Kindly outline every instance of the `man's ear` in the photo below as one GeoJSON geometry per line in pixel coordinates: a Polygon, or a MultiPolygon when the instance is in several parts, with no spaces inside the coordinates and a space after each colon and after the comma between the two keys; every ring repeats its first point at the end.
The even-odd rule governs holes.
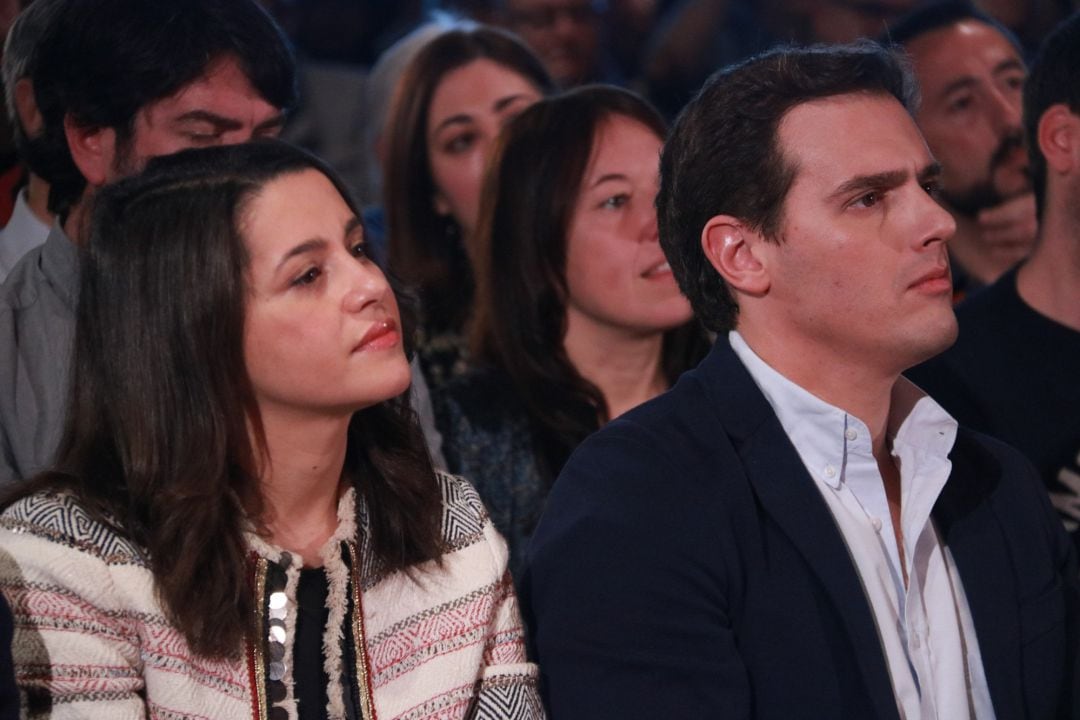
{"type": "Polygon", "coordinates": [[[34,94],[32,81],[28,78],[20,78],[14,84],[13,101],[18,119],[27,138],[37,138],[43,130],[43,120],[38,108],[34,94]]]}
{"type": "Polygon", "coordinates": [[[71,156],[77,168],[90,185],[100,187],[112,176],[116,153],[117,138],[115,129],[106,127],[88,128],[79,125],[67,114],[64,119],[64,130],[71,156]]]}
{"type": "Polygon", "coordinates": [[[1044,112],[1038,123],[1036,137],[1040,149],[1046,159],[1048,171],[1060,174],[1072,173],[1080,171],[1080,117],[1075,114],[1064,104],[1054,104],[1044,112]]]}
{"type": "Polygon", "coordinates": [[[735,289],[753,296],[765,295],[770,286],[768,269],[759,256],[758,248],[765,240],[759,233],[748,228],[743,221],[728,215],[718,215],[709,220],[702,231],[701,242],[703,251],[707,259],[728,285],[735,289]]]}

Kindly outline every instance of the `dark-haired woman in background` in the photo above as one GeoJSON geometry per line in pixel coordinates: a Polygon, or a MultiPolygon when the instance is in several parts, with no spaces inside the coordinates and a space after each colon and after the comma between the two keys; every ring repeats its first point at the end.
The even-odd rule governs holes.
{"type": "Polygon", "coordinates": [[[362,226],[338,179],[316,159],[281,142],[197,150],[156,160],[145,174],[101,191],[82,272],[71,409],[56,468],[7,499],[0,520],[0,588],[16,612],[15,665],[32,708],[51,708],[51,717],[367,718],[507,717],[490,707],[512,707],[514,717],[541,717],[506,565],[506,551],[470,485],[434,471],[404,396],[410,378],[396,296],[382,272],[365,255],[362,226]]]}
{"type": "Polygon", "coordinates": [[[614,87],[592,86],[540,102],[523,112],[505,128],[486,179],[474,252],[478,288],[472,351],[480,368],[455,380],[434,397],[447,462],[475,484],[511,549],[511,569],[516,572],[551,485],[572,450],[603,423],[667,389],[681,372],[695,365],[707,349],[705,337],[692,320],[689,302],[681,295],[658,242],[654,201],[658,188],[658,159],[666,127],[656,112],[639,97],[614,87]]]}
{"type": "Polygon", "coordinates": [[[418,352],[423,370],[432,391],[465,368],[465,326],[472,307],[474,281],[464,242],[475,229],[483,174],[490,151],[503,124],[554,88],[539,60],[516,37],[491,27],[471,25],[447,31],[428,42],[404,71],[387,125],[387,155],[384,174],[384,206],[388,227],[390,268],[419,292],[421,309],[418,352]]]}

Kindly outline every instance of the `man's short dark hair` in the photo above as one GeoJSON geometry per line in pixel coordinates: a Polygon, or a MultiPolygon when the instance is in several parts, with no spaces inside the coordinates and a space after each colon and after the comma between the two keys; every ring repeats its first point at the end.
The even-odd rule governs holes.
{"type": "Polygon", "coordinates": [[[1039,123],[1044,113],[1053,105],[1065,104],[1073,114],[1080,114],[1080,11],[1076,11],[1071,17],[1064,21],[1046,38],[1032,67],[1024,88],[1023,101],[1023,112],[1025,131],[1030,161],[1030,171],[1040,221],[1044,210],[1047,175],[1046,159],[1039,146],[1037,135],[1039,123]]]}
{"type": "Polygon", "coordinates": [[[734,328],[738,307],[730,290],[706,258],[701,247],[701,232],[709,219],[720,214],[732,215],[767,237],[779,241],[784,201],[798,170],[778,144],[778,127],[785,114],[796,106],[809,101],[841,95],[863,93],[893,96],[912,113],[916,99],[915,83],[903,58],[870,41],[850,45],[776,49],[715,73],[679,116],[661,157],[661,183],[657,203],[660,240],[678,283],[704,325],[717,333],[734,328]]]}
{"type": "Polygon", "coordinates": [[[968,0],[944,0],[926,4],[901,17],[894,23],[889,25],[881,40],[883,44],[904,46],[921,36],[939,29],[953,25],[966,20],[974,20],[987,25],[996,30],[1012,44],[1018,54],[1023,55],[1023,49],[1017,37],[1012,31],[968,0]]]}
{"type": "Polygon", "coordinates": [[[151,103],[169,96],[201,77],[216,60],[232,56],[262,98],[276,107],[288,109],[296,102],[295,64],[286,38],[264,9],[253,0],[67,0],[42,38],[32,79],[36,97],[44,122],[49,166],[43,174],[52,186],[49,203],[51,211],[64,214],[82,194],[86,182],[72,161],[64,131],[65,115],[84,128],[114,128],[121,142],[130,140],[137,111],[151,103]]]}

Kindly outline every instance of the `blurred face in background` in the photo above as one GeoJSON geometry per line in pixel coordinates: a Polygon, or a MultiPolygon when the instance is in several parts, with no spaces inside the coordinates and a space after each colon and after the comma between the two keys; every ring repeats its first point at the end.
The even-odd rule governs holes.
{"type": "Polygon", "coordinates": [[[563,88],[589,81],[597,70],[600,36],[600,14],[593,0],[506,0],[507,25],[537,54],[556,83],[563,88]]]}
{"type": "Polygon", "coordinates": [[[501,129],[507,121],[541,98],[542,93],[530,80],[508,68],[488,59],[477,59],[446,74],[435,90],[428,111],[426,132],[430,169],[435,188],[434,206],[437,213],[452,217],[467,235],[473,231],[477,219],[483,174],[489,155],[501,129]]]}
{"type": "Polygon", "coordinates": [[[658,241],[655,201],[659,185],[658,159],[663,140],[639,121],[615,114],[598,126],[591,155],[569,223],[567,239],[566,266],[568,324],[574,327],[587,325],[639,335],[666,331],[687,322],[691,316],[690,304],[680,292],[658,241]]]}
{"type": "Polygon", "coordinates": [[[921,89],[922,101],[916,118],[931,150],[943,165],[941,184],[942,198],[956,212],[970,216],[1030,190],[1027,155],[1024,147],[1021,119],[1022,90],[1026,74],[1025,66],[1016,48],[996,29],[976,20],[965,20],[918,36],[907,44],[921,89]]]}

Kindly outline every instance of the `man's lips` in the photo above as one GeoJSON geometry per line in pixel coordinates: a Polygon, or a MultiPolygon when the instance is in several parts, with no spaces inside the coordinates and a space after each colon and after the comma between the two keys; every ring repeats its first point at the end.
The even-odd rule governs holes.
{"type": "Polygon", "coordinates": [[[379,320],[371,326],[354,348],[354,352],[369,350],[384,349],[396,346],[400,341],[400,336],[397,330],[397,323],[390,319],[379,320]]]}
{"type": "Polygon", "coordinates": [[[928,294],[951,293],[952,287],[948,265],[940,266],[928,271],[917,278],[909,287],[923,293],[928,294]]]}

